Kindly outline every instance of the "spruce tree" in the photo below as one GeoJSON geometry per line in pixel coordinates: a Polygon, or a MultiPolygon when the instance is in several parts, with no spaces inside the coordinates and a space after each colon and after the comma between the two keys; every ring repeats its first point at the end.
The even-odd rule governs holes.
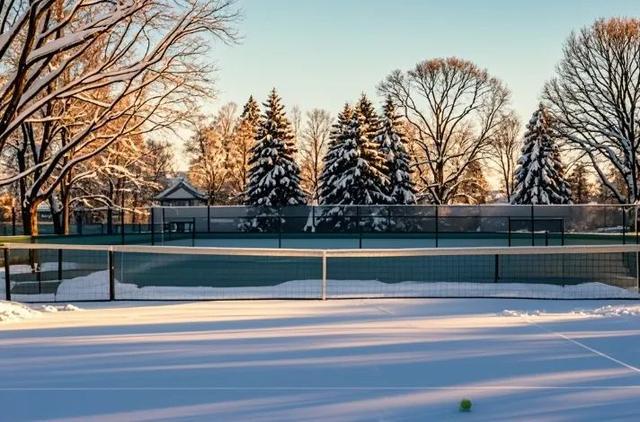
{"type": "Polygon", "coordinates": [[[334,188],[345,169],[346,161],[342,160],[343,149],[343,145],[348,136],[348,130],[354,111],[347,103],[338,115],[336,123],[332,127],[328,148],[323,160],[323,169],[320,178],[320,203],[323,205],[333,205],[340,204],[343,199],[338,196],[340,192],[334,188]]]}
{"type": "Polygon", "coordinates": [[[400,119],[396,112],[396,109],[390,96],[388,97],[384,107],[384,114],[382,122],[382,128],[379,139],[381,152],[386,164],[389,181],[389,185],[388,194],[390,198],[390,203],[395,205],[416,204],[415,191],[415,186],[411,176],[411,171],[410,166],[411,158],[407,151],[406,140],[401,127],[400,119]]]}
{"type": "Polygon", "coordinates": [[[251,151],[249,178],[246,194],[247,205],[272,208],[304,204],[304,194],[300,187],[300,169],[293,159],[296,152],[291,125],[284,112],[284,107],[274,88],[264,105],[265,109],[260,121],[256,136],[256,142],[251,151]]]}
{"type": "Polygon", "coordinates": [[[328,158],[329,166],[326,171],[336,176],[326,181],[324,187],[323,204],[335,201],[332,205],[374,205],[385,204],[389,202],[388,190],[388,178],[385,174],[387,170],[382,156],[379,150],[378,137],[380,133],[380,121],[372,105],[364,94],[357,104],[350,118],[337,135],[332,133],[332,156],[328,158]]]}
{"type": "Polygon", "coordinates": [[[571,191],[564,177],[564,169],[560,157],[559,150],[553,139],[548,115],[544,106],[541,104],[528,123],[521,154],[515,176],[515,192],[511,203],[518,204],[566,204],[571,203],[571,191]]]}

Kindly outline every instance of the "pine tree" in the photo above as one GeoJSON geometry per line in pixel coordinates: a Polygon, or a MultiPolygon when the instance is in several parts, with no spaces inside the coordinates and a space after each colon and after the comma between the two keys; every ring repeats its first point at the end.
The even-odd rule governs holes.
{"type": "Polygon", "coordinates": [[[256,137],[256,143],[251,150],[249,177],[246,193],[247,204],[252,206],[268,208],[304,204],[304,195],[300,187],[300,170],[294,159],[296,149],[293,140],[291,125],[284,112],[284,107],[274,88],[264,105],[265,110],[261,118],[256,137]]]}
{"type": "Polygon", "coordinates": [[[370,101],[363,95],[358,103],[342,137],[340,155],[337,161],[337,168],[343,169],[334,185],[332,195],[339,200],[338,204],[351,205],[378,205],[388,203],[390,199],[386,192],[388,188],[388,178],[385,173],[387,169],[379,150],[378,137],[380,133],[380,121],[370,101]]]}
{"type": "Polygon", "coordinates": [[[564,169],[560,157],[559,150],[553,139],[549,119],[545,107],[541,104],[530,120],[524,139],[524,143],[515,176],[516,186],[512,204],[566,204],[571,203],[571,191],[564,177],[564,169]]]}
{"type": "Polygon", "coordinates": [[[342,111],[338,114],[336,123],[332,127],[327,152],[323,159],[323,169],[320,178],[320,203],[324,205],[335,205],[341,203],[342,198],[338,196],[340,192],[334,188],[342,174],[346,169],[346,161],[342,160],[343,150],[343,146],[349,135],[348,129],[355,111],[346,103],[342,111]]]}
{"type": "Polygon", "coordinates": [[[568,176],[567,181],[571,189],[571,198],[573,203],[588,203],[593,199],[594,193],[594,185],[589,181],[587,167],[582,163],[578,163],[574,168],[570,175],[568,176]]]}
{"type": "Polygon", "coordinates": [[[411,158],[407,151],[406,140],[401,127],[402,125],[391,97],[388,97],[384,107],[384,116],[382,122],[382,128],[379,139],[381,152],[386,164],[389,181],[389,186],[388,193],[390,197],[390,203],[398,205],[411,204],[416,204],[415,191],[415,186],[411,176],[411,171],[410,166],[411,158]]]}

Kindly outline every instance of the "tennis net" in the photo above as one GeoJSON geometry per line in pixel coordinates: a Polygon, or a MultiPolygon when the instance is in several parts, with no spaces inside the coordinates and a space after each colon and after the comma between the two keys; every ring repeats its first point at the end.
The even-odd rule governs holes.
{"type": "Polygon", "coordinates": [[[317,299],[385,297],[511,297],[555,299],[638,298],[640,245],[458,248],[317,250],[309,249],[256,249],[146,246],[102,246],[43,244],[4,244],[2,258],[0,294],[10,300],[33,301],[142,300],[282,299],[317,299]]]}

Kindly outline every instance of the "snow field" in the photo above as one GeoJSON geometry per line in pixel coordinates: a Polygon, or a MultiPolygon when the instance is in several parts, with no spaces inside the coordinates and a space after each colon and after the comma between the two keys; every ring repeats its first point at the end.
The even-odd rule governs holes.
{"type": "Polygon", "coordinates": [[[0,361],[0,405],[7,420],[249,420],[266,421],[313,420],[470,420],[474,421],[541,420],[637,420],[637,398],[640,393],[640,347],[638,303],[631,301],[545,301],[502,299],[371,299],[331,301],[262,301],[175,303],[84,303],[82,312],[54,312],[39,318],[2,323],[0,345],[4,357],[0,361]],[[472,413],[458,413],[458,402],[465,396],[473,401],[472,413]]]}

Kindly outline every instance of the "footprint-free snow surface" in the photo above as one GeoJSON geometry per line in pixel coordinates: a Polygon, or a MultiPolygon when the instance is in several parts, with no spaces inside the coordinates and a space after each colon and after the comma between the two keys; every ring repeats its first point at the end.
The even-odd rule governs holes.
{"type": "Polygon", "coordinates": [[[108,303],[82,304],[82,312],[43,312],[36,318],[0,322],[0,420],[106,420],[115,421],[158,420],[271,420],[275,421],[414,420],[508,421],[519,420],[640,420],[640,302],[628,301],[543,301],[506,299],[375,299],[366,300],[306,301],[256,301],[177,303],[108,303]],[[472,412],[459,412],[458,405],[463,397],[472,400],[472,412]]]}

